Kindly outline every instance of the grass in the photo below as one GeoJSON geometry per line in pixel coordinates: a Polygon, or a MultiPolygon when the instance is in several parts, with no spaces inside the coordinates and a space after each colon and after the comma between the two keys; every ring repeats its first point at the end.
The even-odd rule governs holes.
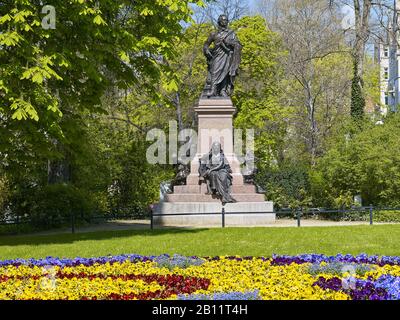
{"type": "Polygon", "coordinates": [[[320,253],[332,255],[339,253],[348,254],[357,254],[362,253],[382,255],[400,255],[400,225],[379,225],[373,226],[290,228],[237,228],[215,229],[186,229],[118,231],[33,236],[8,236],[0,237],[0,259],[25,258],[39,258],[48,256],[63,257],[89,257],[133,253],[147,255],[155,255],[164,253],[173,254],[208,256],[224,255],[259,256],[270,256],[274,253],[279,254],[289,254],[320,253]]]}

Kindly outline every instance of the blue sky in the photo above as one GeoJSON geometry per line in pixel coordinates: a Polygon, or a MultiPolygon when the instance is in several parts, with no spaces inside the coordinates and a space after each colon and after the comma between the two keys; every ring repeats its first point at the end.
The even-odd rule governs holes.
{"type": "Polygon", "coordinates": [[[256,8],[256,4],[257,0],[243,0],[243,2],[247,2],[249,4],[250,10],[254,9],[256,8]]]}
{"type": "Polygon", "coordinates": [[[246,0],[249,4],[250,5],[250,9],[254,9],[255,7],[256,0],[246,0]]]}

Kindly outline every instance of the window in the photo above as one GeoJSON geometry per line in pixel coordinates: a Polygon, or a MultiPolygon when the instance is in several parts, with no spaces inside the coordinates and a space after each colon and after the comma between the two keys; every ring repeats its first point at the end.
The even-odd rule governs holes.
{"type": "Polygon", "coordinates": [[[389,57],[389,49],[390,48],[386,47],[384,49],[384,57],[387,57],[385,58],[389,57]]]}
{"type": "Polygon", "coordinates": [[[389,79],[389,74],[388,67],[385,67],[384,70],[384,79],[387,80],[389,79]]]}
{"type": "Polygon", "coordinates": [[[385,105],[388,106],[389,104],[389,98],[388,93],[385,93],[385,105]]]}

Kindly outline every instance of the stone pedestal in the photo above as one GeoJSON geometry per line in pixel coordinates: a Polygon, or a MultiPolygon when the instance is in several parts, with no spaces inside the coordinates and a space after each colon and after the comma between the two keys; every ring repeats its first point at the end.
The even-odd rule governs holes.
{"type": "Polygon", "coordinates": [[[225,205],[226,217],[226,226],[260,226],[268,224],[275,220],[275,214],[273,214],[273,203],[265,201],[263,194],[258,194],[254,185],[245,184],[241,172],[240,163],[234,152],[232,119],[236,110],[232,103],[231,99],[201,99],[195,110],[198,117],[198,136],[197,153],[191,164],[191,172],[187,179],[187,184],[183,186],[175,186],[172,194],[168,194],[163,202],[158,203],[153,212],[162,216],[154,218],[154,224],[164,226],[221,226],[221,219],[222,205],[220,200],[210,195],[206,195],[207,188],[205,182],[201,181],[198,174],[199,160],[202,156],[210,151],[213,142],[217,141],[221,143],[223,151],[231,167],[233,179],[232,196],[239,202],[225,205]],[[200,215],[205,213],[211,213],[220,215],[200,215]],[[182,215],[174,216],[180,214],[191,214],[187,216],[182,215]]]}
{"type": "MultiPolygon", "coordinates": [[[[153,222],[155,226],[199,227],[222,227],[222,205],[220,201],[214,202],[161,202],[156,206],[155,211],[162,216],[155,216],[153,222]],[[181,213],[185,214],[190,213],[192,215],[178,215],[181,213]]],[[[235,203],[229,203],[225,205],[225,227],[260,227],[269,225],[275,222],[275,214],[273,214],[273,202],[239,202],[235,203]]]]}

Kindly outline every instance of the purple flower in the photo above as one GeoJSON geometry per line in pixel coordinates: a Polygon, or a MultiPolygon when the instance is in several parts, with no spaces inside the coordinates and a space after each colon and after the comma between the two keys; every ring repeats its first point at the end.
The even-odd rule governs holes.
{"type": "Polygon", "coordinates": [[[83,265],[87,266],[91,266],[96,263],[100,264],[111,263],[120,263],[126,261],[136,262],[143,261],[147,260],[149,258],[138,255],[121,255],[119,256],[114,256],[91,258],[85,258],[77,257],[73,259],[53,257],[48,257],[41,259],[28,259],[26,260],[22,259],[8,260],[0,261],[0,267],[5,266],[11,265],[16,266],[24,265],[31,266],[58,266],[62,267],[83,265]]]}
{"type": "Polygon", "coordinates": [[[242,292],[217,293],[209,294],[210,295],[202,294],[180,295],[178,295],[177,299],[180,300],[261,300],[258,289],[253,291],[250,291],[242,293],[242,292]]]}
{"type": "Polygon", "coordinates": [[[384,287],[377,287],[373,282],[369,280],[365,280],[355,279],[355,283],[352,284],[351,281],[345,281],[337,277],[329,279],[325,279],[324,277],[319,277],[317,281],[312,286],[318,286],[326,290],[328,289],[336,291],[341,291],[349,294],[352,300],[388,300],[390,297],[384,287]],[[343,285],[346,284],[346,286],[343,285]]]}
{"type": "Polygon", "coordinates": [[[293,263],[300,264],[309,263],[318,264],[322,262],[332,263],[335,262],[346,263],[369,264],[373,264],[381,266],[386,265],[400,265],[400,257],[393,257],[383,256],[379,258],[378,256],[369,256],[365,253],[359,255],[355,257],[349,254],[344,255],[340,254],[333,256],[328,256],[320,254],[307,254],[295,256],[285,256],[273,255],[271,261],[271,265],[289,265],[293,263]]]}

